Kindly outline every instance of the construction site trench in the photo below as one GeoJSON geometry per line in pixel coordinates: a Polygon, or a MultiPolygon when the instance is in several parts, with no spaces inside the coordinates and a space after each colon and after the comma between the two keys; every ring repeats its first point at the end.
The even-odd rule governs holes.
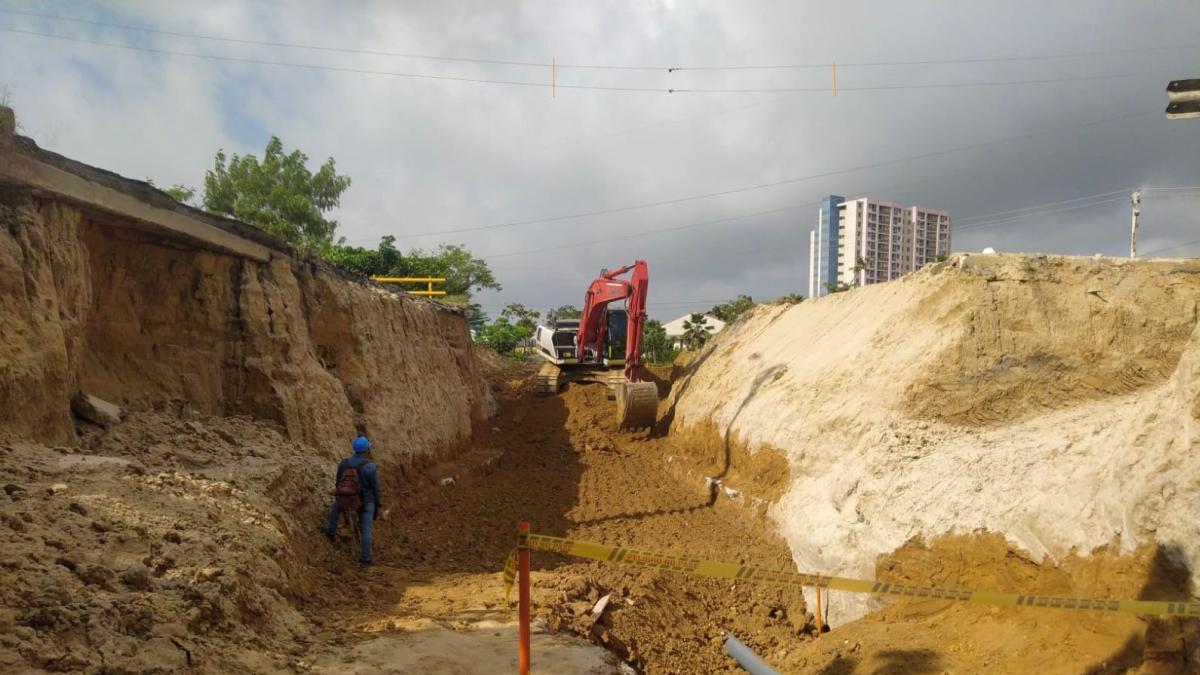
{"type": "MultiPolygon", "coordinates": [[[[1100,258],[959,255],[897,281],[789,306],[762,306],[730,326],[688,363],[649,369],[662,399],[652,430],[620,431],[604,384],[570,383],[558,394],[537,395],[535,365],[507,360],[472,343],[462,311],[399,294],[317,263],[249,228],[182,206],[150,187],[39,150],[17,138],[0,161],[0,672],[502,672],[516,667],[516,610],[505,602],[500,573],[523,519],[539,533],[730,563],[920,585],[1082,598],[1194,599],[1199,546],[1200,460],[1194,428],[1200,416],[1200,266],[1193,260],[1125,261],[1100,258]],[[357,433],[370,434],[384,487],[374,566],[360,569],[349,533],[330,543],[318,531],[330,503],[335,468],[357,433]]],[[[739,580],[719,580],[533,552],[534,672],[737,673],[722,641],[732,634],[782,673],[1194,673],[1200,660],[1198,620],[833,594],[823,604],[830,631],[818,637],[814,608],[799,590],[739,580]]]]}

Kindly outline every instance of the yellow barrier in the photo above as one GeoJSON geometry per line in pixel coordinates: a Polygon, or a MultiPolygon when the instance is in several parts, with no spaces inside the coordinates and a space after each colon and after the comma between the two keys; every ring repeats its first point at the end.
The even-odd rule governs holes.
{"type": "Polygon", "coordinates": [[[371,276],[371,280],[381,283],[423,283],[427,284],[427,290],[408,291],[408,294],[426,297],[439,296],[447,295],[445,290],[434,290],[433,283],[445,283],[446,278],[420,277],[393,277],[371,276]]]}
{"type": "MultiPolygon", "coordinates": [[[[1145,615],[1200,616],[1200,602],[1189,600],[1165,601],[1074,598],[929,587],[811,574],[718,562],[624,547],[617,547],[538,534],[518,537],[518,548],[547,551],[607,563],[623,564],[706,577],[801,587],[810,587],[886,596],[955,601],[1001,606],[1084,610],[1145,615]]],[[[504,579],[507,600],[515,573],[506,565],[504,579]]]]}

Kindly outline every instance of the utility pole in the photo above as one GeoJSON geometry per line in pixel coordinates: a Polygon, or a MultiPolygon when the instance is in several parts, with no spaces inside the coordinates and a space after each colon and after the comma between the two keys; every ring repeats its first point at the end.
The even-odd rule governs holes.
{"type": "Polygon", "coordinates": [[[1137,233],[1140,210],[1140,205],[1141,195],[1140,190],[1133,192],[1131,196],[1132,214],[1130,253],[1130,258],[1136,258],[1136,251],[1137,233]]]}

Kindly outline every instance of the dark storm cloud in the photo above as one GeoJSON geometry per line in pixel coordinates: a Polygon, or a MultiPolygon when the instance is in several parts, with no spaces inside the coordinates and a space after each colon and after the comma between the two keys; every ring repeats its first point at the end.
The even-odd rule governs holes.
{"type": "MultiPolygon", "coordinates": [[[[578,300],[597,269],[645,257],[652,266],[652,314],[667,319],[742,292],[764,298],[807,288],[807,235],[816,214],[813,205],[709,225],[686,226],[819,201],[826,193],[883,198],[947,209],[962,223],[954,247],[1089,254],[1128,252],[1128,204],[1121,200],[967,228],[971,217],[1134,187],[1200,184],[1200,123],[1164,121],[1166,80],[1196,74],[1200,48],[1044,60],[859,67],[853,62],[963,59],[1125,50],[1195,43],[1200,7],[1190,2],[1046,2],[778,3],[449,3],[307,4],[216,2],[194,10],[171,2],[57,5],[52,11],[112,22],[293,43],[562,63],[668,66],[839,62],[839,93],[674,94],[537,89],[301,70],[139,53],[13,34],[0,34],[0,81],[8,84],[29,133],[58,151],[131,175],[197,185],[216,148],[259,152],[271,132],[317,159],[332,155],[354,182],[338,215],[344,237],[367,244],[390,232],[406,247],[458,242],[491,259],[506,289],[481,299],[493,313],[505,302],[520,302],[541,309],[578,300]],[[833,172],[842,174],[612,214],[432,236],[413,234],[504,224],[681,198],[833,172]],[[862,91],[858,87],[1096,78],[990,87],[904,88],[862,91]],[[1010,138],[1009,142],[847,173],[852,168],[1010,138]],[[572,244],[669,228],[675,231],[580,246],[572,244]]],[[[204,42],[0,14],[0,25],[186,51],[361,69],[548,82],[548,69],[429,61],[204,42]]],[[[821,69],[674,72],[559,70],[559,84],[686,88],[827,87],[832,73],[821,69]]],[[[1199,200],[1147,196],[1141,250],[1194,255],[1200,247],[1169,249],[1200,238],[1199,200]]],[[[43,3],[5,3],[6,7],[46,12],[43,3]]]]}

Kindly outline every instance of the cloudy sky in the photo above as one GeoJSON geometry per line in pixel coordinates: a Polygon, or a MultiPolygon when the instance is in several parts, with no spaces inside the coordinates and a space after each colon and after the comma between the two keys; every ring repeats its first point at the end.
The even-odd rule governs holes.
{"type": "MultiPolygon", "coordinates": [[[[1200,120],[1164,120],[1167,80],[1200,76],[1200,4],[1192,1],[752,2],[739,1],[525,2],[32,2],[0,0],[0,79],[27,135],[49,149],[133,177],[199,186],[216,150],[260,153],[272,133],[318,162],[329,156],[354,180],[337,213],[340,236],[369,247],[389,233],[405,248],[460,242],[489,260],[505,290],[480,297],[493,316],[504,303],[519,302],[541,309],[578,302],[595,272],[643,258],[651,265],[651,315],[666,320],[746,292],[759,299],[807,289],[807,243],[818,203],[827,193],[880,198],[950,210],[955,220],[955,250],[997,249],[1077,254],[1128,254],[1129,189],[1200,186],[1200,120]]],[[[1200,255],[1200,190],[1147,190],[1138,250],[1163,255],[1200,255]]]]}

